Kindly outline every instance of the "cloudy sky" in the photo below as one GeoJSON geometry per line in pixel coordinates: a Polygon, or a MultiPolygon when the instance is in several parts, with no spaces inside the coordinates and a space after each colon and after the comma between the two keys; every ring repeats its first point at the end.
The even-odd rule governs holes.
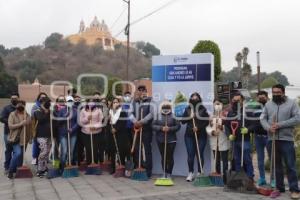
{"type": "MultiPolygon", "coordinates": [[[[292,84],[300,86],[299,70],[300,58],[300,14],[299,10],[300,0],[175,0],[173,4],[144,20],[132,26],[132,41],[142,40],[149,41],[161,49],[162,54],[184,54],[189,53],[198,40],[212,40],[219,44],[222,55],[222,68],[227,70],[236,65],[234,58],[235,54],[245,46],[250,48],[249,63],[256,66],[256,51],[261,51],[261,59],[262,71],[272,72],[277,69],[287,75],[292,84]]],[[[121,0],[15,0],[0,0],[0,43],[8,47],[25,47],[36,44],[41,44],[47,36],[53,32],[57,32],[67,35],[77,32],[82,18],[88,25],[95,15],[100,19],[104,19],[110,28],[122,11],[126,8],[126,4],[121,0]]],[[[131,0],[132,8],[132,20],[138,19],[164,4],[170,0],[131,0]]],[[[112,28],[112,35],[117,34],[126,25],[126,11],[121,18],[112,28]]],[[[117,38],[126,40],[122,34],[117,38]]],[[[256,72],[256,68],[252,69],[256,72]]]]}

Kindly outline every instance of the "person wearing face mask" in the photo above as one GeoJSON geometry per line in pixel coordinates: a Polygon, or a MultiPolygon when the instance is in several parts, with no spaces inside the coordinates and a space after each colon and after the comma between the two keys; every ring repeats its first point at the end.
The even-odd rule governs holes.
{"type": "Polygon", "coordinates": [[[221,175],[221,161],[222,159],[223,167],[223,180],[226,185],[226,176],[228,168],[228,152],[230,147],[230,143],[226,134],[225,133],[223,123],[223,117],[222,113],[223,109],[223,105],[219,100],[215,99],[213,103],[214,107],[214,114],[210,119],[210,123],[206,128],[207,133],[209,137],[210,145],[211,150],[213,151],[213,155],[215,155],[216,163],[216,172],[221,175]]]}
{"type": "Polygon", "coordinates": [[[74,101],[72,107],[72,112],[75,113],[76,113],[76,117],[77,118],[73,117],[73,122],[72,122],[75,126],[75,122],[77,124],[77,128],[76,132],[74,129],[74,133],[78,136],[77,137],[73,153],[72,165],[80,165],[80,161],[81,163],[84,159],[84,155],[83,157],[84,151],[84,146],[81,140],[81,135],[80,137],[81,130],[80,132],[81,127],[79,125],[78,121],[78,117],[80,112],[81,106],[81,97],[77,95],[74,96],[74,101]]]}
{"type": "Polygon", "coordinates": [[[237,93],[233,95],[231,107],[224,121],[225,128],[225,132],[228,137],[232,134],[231,125],[232,122],[238,122],[238,126],[235,135],[233,150],[234,153],[233,157],[234,161],[233,168],[236,172],[241,172],[241,161],[243,163],[243,167],[249,179],[247,183],[247,188],[250,191],[256,191],[256,187],[254,183],[254,171],[251,153],[250,131],[246,127],[249,127],[250,121],[247,115],[244,116],[243,112],[245,100],[243,94],[237,93]],[[244,149],[242,149],[242,134],[244,134],[244,149]],[[243,119],[245,119],[245,128],[243,125],[243,119]],[[243,161],[241,159],[242,150],[243,152],[243,161]]]}
{"type": "MultiPolygon", "coordinates": [[[[110,124],[111,133],[109,134],[113,134],[115,135],[119,151],[121,163],[121,165],[125,166],[125,159],[130,153],[130,148],[128,139],[126,131],[126,123],[127,113],[123,110],[120,99],[116,98],[114,98],[112,102],[112,108],[109,110],[110,124]]],[[[113,149],[111,163],[112,161],[112,170],[114,173],[115,169],[115,162],[117,149],[113,140],[113,149]]]]}
{"type": "Polygon", "coordinates": [[[8,123],[10,131],[9,135],[8,140],[13,149],[12,158],[10,162],[9,167],[8,178],[11,179],[14,177],[14,173],[16,173],[17,167],[21,166],[23,162],[23,147],[25,144],[25,148],[26,147],[31,138],[31,124],[30,116],[25,110],[25,105],[26,105],[25,101],[19,100],[16,105],[16,110],[12,112],[9,116],[8,123]],[[26,129],[25,142],[24,139],[24,129],[26,129]]]}
{"type": "Polygon", "coordinates": [[[200,93],[194,92],[190,97],[189,102],[189,106],[185,110],[183,116],[183,120],[181,120],[181,124],[187,124],[185,135],[185,143],[187,151],[188,157],[188,162],[189,172],[186,181],[190,182],[194,180],[195,177],[201,173],[200,162],[204,167],[204,152],[207,141],[207,137],[206,128],[209,123],[209,116],[206,108],[202,104],[202,99],[199,94],[200,93]],[[197,151],[195,132],[197,133],[199,149],[200,153],[201,161],[198,160],[197,164],[198,166],[198,172],[196,175],[194,172],[194,161],[197,151]],[[195,127],[193,126],[195,121],[195,127]]]}
{"type": "Polygon", "coordinates": [[[16,106],[19,98],[19,94],[17,93],[13,93],[10,98],[11,100],[10,104],[4,107],[0,115],[0,123],[1,121],[4,125],[4,135],[3,133],[5,148],[5,158],[4,165],[5,175],[9,174],[8,173],[9,165],[11,160],[12,154],[12,149],[11,145],[8,145],[8,139],[9,131],[8,120],[10,113],[14,112],[16,110],[16,106]]]}
{"type": "MultiPolygon", "coordinates": [[[[257,182],[258,186],[262,186],[268,184],[266,183],[265,172],[265,149],[267,149],[267,145],[268,141],[267,131],[265,131],[260,122],[260,116],[264,107],[268,100],[268,93],[265,91],[259,91],[257,94],[257,102],[254,102],[254,104],[248,106],[252,108],[250,112],[247,112],[247,116],[251,117],[250,123],[248,127],[249,132],[253,133],[255,138],[255,144],[257,156],[258,165],[259,173],[259,178],[257,182]]],[[[275,187],[275,181],[270,184],[275,187]]]]}
{"type": "MultiPolygon", "coordinates": [[[[70,142],[70,152],[71,158],[68,158],[72,162],[74,158],[74,151],[77,138],[78,125],[77,120],[77,109],[71,106],[68,106],[74,103],[72,102],[68,102],[69,105],[66,104],[66,100],[65,100],[64,96],[59,96],[58,99],[57,103],[58,102],[57,106],[60,108],[54,113],[54,115],[57,119],[56,123],[58,134],[58,138],[60,146],[60,169],[62,173],[65,167],[68,155],[68,143],[70,142]],[[68,134],[70,134],[70,140],[69,142],[68,139],[68,134]]],[[[71,163],[74,165],[75,163],[71,163]]]]}
{"type": "MultiPolygon", "coordinates": [[[[127,113],[127,117],[128,116],[132,109],[132,99],[131,94],[128,90],[128,92],[125,92],[123,96],[123,105],[122,103],[123,110],[127,113]]],[[[133,123],[131,122],[132,121],[128,119],[126,123],[126,131],[128,138],[129,143],[130,141],[130,146],[132,145],[133,135],[132,133],[133,123]]],[[[130,159],[129,157],[128,159],[130,159]]]]}
{"type": "MultiPolygon", "coordinates": [[[[92,154],[91,139],[91,135],[92,133],[93,141],[93,149],[94,155],[97,155],[97,151],[98,153],[100,148],[100,143],[103,143],[103,135],[102,137],[103,129],[103,114],[102,110],[98,107],[96,106],[95,101],[94,103],[92,99],[87,99],[86,102],[85,108],[83,108],[80,112],[79,119],[82,135],[82,141],[84,145],[86,152],[86,157],[87,165],[91,164],[92,162],[92,154]]],[[[98,163],[99,159],[99,157],[98,156],[94,156],[94,163],[98,163]]]]}
{"type": "MultiPolygon", "coordinates": [[[[144,168],[146,169],[148,178],[152,177],[152,129],[153,111],[153,107],[152,98],[148,97],[146,85],[140,85],[138,88],[137,94],[138,98],[133,101],[132,105],[133,109],[132,108],[132,113],[130,113],[129,118],[133,123],[134,127],[137,129],[142,130],[142,141],[144,145],[145,155],[145,164],[144,168]]],[[[139,148],[138,141],[136,144],[134,156],[135,166],[136,168],[138,165],[138,156],[139,148]]]]}
{"type": "Polygon", "coordinates": [[[163,178],[171,178],[172,173],[174,164],[174,153],[176,145],[177,137],[176,138],[176,133],[180,128],[181,127],[179,121],[178,121],[173,117],[172,110],[172,105],[167,101],[162,103],[161,110],[157,117],[153,120],[152,124],[152,128],[156,133],[156,138],[159,149],[161,156],[161,162],[163,170],[164,168],[164,152],[165,138],[165,134],[167,134],[166,167],[165,171],[166,177],[163,178]]]}
{"type": "Polygon", "coordinates": [[[292,199],[299,199],[300,197],[297,174],[296,165],[296,158],[294,144],[294,132],[295,126],[300,123],[300,114],[299,107],[296,100],[292,100],[285,96],[285,88],[282,84],[277,84],[272,87],[272,100],[266,103],[262,113],[260,121],[263,127],[268,133],[268,148],[271,152],[271,141],[274,134],[275,136],[275,156],[276,160],[275,165],[276,188],[281,192],[285,192],[284,177],[284,169],[282,163],[284,161],[287,172],[288,181],[292,199]]]}
{"type": "MultiPolygon", "coordinates": [[[[39,155],[39,145],[37,141],[35,134],[33,137],[32,148],[32,160],[31,164],[33,165],[37,165],[37,159],[39,155]]],[[[31,111],[31,116],[34,116],[34,112],[41,109],[41,103],[48,95],[46,93],[42,92],[40,93],[39,93],[36,99],[35,103],[32,108],[31,111]]]]}
{"type": "Polygon", "coordinates": [[[40,153],[38,158],[37,175],[38,177],[42,178],[46,175],[48,170],[47,166],[49,155],[51,148],[51,137],[50,114],[51,100],[47,97],[46,97],[42,99],[41,104],[41,109],[38,110],[34,112],[34,117],[37,122],[36,133],[37,141],[39,144],[40,153]]]}

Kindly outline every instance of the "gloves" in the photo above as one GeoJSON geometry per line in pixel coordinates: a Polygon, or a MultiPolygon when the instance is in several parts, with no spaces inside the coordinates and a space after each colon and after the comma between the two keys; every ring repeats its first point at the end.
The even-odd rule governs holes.
{"type": "Polygon", "coordinates": [[[246,127],[242,127],[244,128],[241,128],[241,134],[244,135],[248,134],[248,129],[246,127]]]}
{"type": "Polygon", "coordinates": [[[236,137],[235,135],[231,134],[230,136],[229,134],[229,139],[230,141],[234,141],[236,137]]]}

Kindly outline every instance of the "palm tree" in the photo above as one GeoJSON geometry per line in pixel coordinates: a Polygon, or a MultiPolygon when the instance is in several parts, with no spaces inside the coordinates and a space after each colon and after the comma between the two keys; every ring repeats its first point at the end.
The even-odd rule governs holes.
{"type": "Polygon", "coordinates": [[[247,57],[249,53],[249,48],[248,47],[244,47],[242,51],[243,61],[244,64],[248,63],[247,62],[247,57]]]}
{"type": "Polygon", "coordinates": [[[242,53],[238,52],[235,57],[236,62],[237,61],[238,68],[238,72],[239,82],[241,79],[241,70],[242,72],[241,68],[243,56],[242,53]]]}

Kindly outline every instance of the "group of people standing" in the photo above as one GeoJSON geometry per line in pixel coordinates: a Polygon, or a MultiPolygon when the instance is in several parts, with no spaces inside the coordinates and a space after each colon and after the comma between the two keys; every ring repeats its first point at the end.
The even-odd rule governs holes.
{"type": "MultiPolygon", "coordinates": [[[[259,173],[258,186],[266,185],[264,166],[264,154],[266,148],[270,155],[271,140],[275,133],[276,147],[276,179],[272,184],[281,192],[285,192],[283,167],[282,162],[284,161],[287,169],[289,186],[294,198],[300,197],[296,169],[296,159],[294,145],[294,127],[300,123],[300,113],[297,103],[285,96],[285,87],[279,84],[272,87],[272,100],[269,102],[268,93],[261,91],[257,93],[257,102],[261,105],[261,109],[247,111],[244,96],[238,93],[233,95],[230,107],[224,109],[222,103],[216,98],[213,103],[213,112],[210,116],[202,101],[201,96],[196,92],[191,94],[188,105],[180,119],[172,113],[173,108],[171,102],[165,101],[160,105],[159,112],[155,111],[152,99],[147,94],[147,88],[142,85],[138,87],[137,99],[132,99],[131,92],[126,92],[122,98],[113,98],[111,102],[104,98],[98,93],[94,93],[93,97],[83,102],[74,89],[69,91],[69,96],[59,96],[51,110],[51,101],[45,92],[39,94],[30,114],[26,113],[26,102],[19,100],[19,94],[11,94],[11,104],[3,108],[0,120],[4,123],[5,159],[4,167],[8,177],[12,179],[17,168],[22,164],[23,146],[32,141],[32,164],[37,164],[37,173],[38,177],[44,177],[48,170],[47,165],[52,147],[54,157],[60,160],[60,168],[62,172],[69,158],[73,165],[78,165],[85,160],[87,164],[94,163],[102,163],[108,158],[111,162],[111,173],[115,172],[116,146],[112,137],[112,133],[116,135],[122,165],[132,158],[130,150],[133,142],[133,134],[135,130],[142,130],[142,140],[144,152],[144,159],[143,166],[146,170],[148,177],[152,177],[152,144],[153,132],[155,132],[158,147],[163,159],[164,149],[164,143],[167,142],[165,174],[170,178],[172,174],[175,159],[174,154],[177,139],[176,134],[182,126],[186,126],[184,138],[187,153],[188,175],[186,181],[193,181],[196,176],[202,173],[205,160],[204,150],[208,144],[213,153],[216,165],[215,171],[223,175],[225,185],[227,180],[226,176],[229,166],[229,149],[233,150],[231,169],[237,171],[244,170],[255,188],[252,154],[251,132],[254,136],[258,162],[259,173]],[[70,137],[70,145],[71,157],[68,156],[68,133],[70,137]],[[196,156],[198,169],[194,170],[194,162],[196,156]],[[91,152],[94,152],[94,160],[92,160],[91,152]],[[233,131],[232,123],[237,124],[233,131]],[[167,141],[163,139],[167,133],[167,141]],[[27,133],[26,138],[21,135],[27,133]],[[91,146],[91,134],[93,143],[91,146]],[[200,151],[200,156],[196,155],[200,151]]],[[[135,167],[138,165],[138,151],[139,145],[136,145],[133,157],[135,167]]]]}

